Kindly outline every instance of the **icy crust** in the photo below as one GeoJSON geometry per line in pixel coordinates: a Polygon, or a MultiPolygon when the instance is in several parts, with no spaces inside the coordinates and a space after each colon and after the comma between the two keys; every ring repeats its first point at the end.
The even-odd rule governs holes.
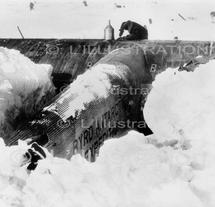
{"type": "Polygon", "coordinates": [[[118,83],[122,82],[128,86],[128,76],[132,77],[130,68],[124,64],[118,63],[113,64],[99,64],[94,66],[83,74],[79,75],[76,80],[72,83],[54,103],[44,109],[45,110],[56,112],[65,120],[70,117],[74,117],[82,111],[86,109],[88,105],[93,102],[97,102],[102,99],[104,99],[111,95],[111,90],[113,86],[111,82],[113,79],[118,81],[118,83]]]}
{"type": "MultiPolygon", "coordinates": [[[[11,130],[13,130],[14,124],[20,124],[13,121],[20,116],[24,118],[32,115],[42,107],[45,102],[50,98],[47,97],[53,96],[54,92],[54,88],[52,84],[51,79],[52,66],[43,64],[36,64],[16,50],[0,47],[0,126],[1,130],[0,134],[6,137],[10,134],[11,130]]],[[[23,122],[25,120],[19,120],[23,122]]]]}

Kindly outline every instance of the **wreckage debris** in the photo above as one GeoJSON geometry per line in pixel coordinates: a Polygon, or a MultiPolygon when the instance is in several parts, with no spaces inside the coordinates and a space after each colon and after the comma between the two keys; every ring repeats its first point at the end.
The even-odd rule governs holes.
{"type": "Polygon", "coordinates": [[[196,17],[189,16],[191,17],[187,17],[187,19],[192,20],[196,20],[196,17]]]}
{"type": "Polygon", "coordinates": [[[86,8],[88,5],[87,1],[84,1],[82,2],[86,8]]]}
{"type": "Polygon", "coordinates": [[[32,2],[30,2],[29,5],[30,11],[34,10],[34,6],[36,5],[32,2]]]}
{"type": "Polygon", "coordinates": [[[124,4],[123,6],[116,3],[114,4],[116,8],[125,8],[124,4]]]}
{"type": "Polygon", "coordinates": [[[186,20],[185,16],[184,18],[179,12],[178,14],[179,18],[180,16],[185,22],[186,20]]]}
{"type": "Polygon", "coordinates": [[[215,11],[212,11],[210,14],[212,21],[212,23],[215,23],[215,11]]]}

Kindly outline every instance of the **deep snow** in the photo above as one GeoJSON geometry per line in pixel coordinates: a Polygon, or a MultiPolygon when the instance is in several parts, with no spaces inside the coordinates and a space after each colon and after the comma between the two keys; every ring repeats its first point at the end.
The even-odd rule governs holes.
{"type": "Polygon", "coordinates": [[[106,141],[100,151],[100,155],[95,163],[89,163],[77,154],[70,161],[53,157],[49,154],[48,158],[40,162],[36,170],[29,175],[26,171],[26,166],[19,167],[21,156],[27,148],[25,143],[12,147],[5,147],[2,141],[0,147],[1,154],[0,163],[0,198],[1,206],[51,207],[68,206],[78,206],[119,207],[123,206],[148,207],[182,207],[186,206],[197,207],[211,207],[215,205],[214,194],[215,190],[214,177],[215,170],[214,157],[214,137],[215,133],[213,125],[215,118],[214,104],[215,70],[215,61],[202,65],[193,72],[179,72],[175,69],[170,69],[158,75],[153,85],[153,89],[148,97],[144,111],[146,121],[155,133],[152,137],[147,137],[135,131],[130,131],[120,139],[113,139],[106,141]],[[174,144],[176,139],[178,143],[174,144]]]}

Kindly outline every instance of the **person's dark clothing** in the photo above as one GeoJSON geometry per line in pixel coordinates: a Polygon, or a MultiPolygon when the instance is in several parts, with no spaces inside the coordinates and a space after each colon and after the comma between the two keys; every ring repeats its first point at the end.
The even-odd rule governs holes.
{"type": "Polygon", "coordinates": [[[31,171],[32,171],[33,169],[34,171],[38,164],[39,159],[40,160],[46,158],[46,155],[44,151],[38,144],[34,143],[30,146],[32,147],[26,152],[24,156],[26,157],[29,162],[29,166],[28,164],[27,169],[31,171]]]}
{"type": "Polygon", "coordinates": [[[34,9],[34,3],[32,2],[30,2],[29,6],[31,11],[32,10],[34,9]]]}
{"type": "Polygon", "coordinates": [[[124,39],[129,40],[137,40],[148,39],[148,32],[146,28],[135,22],[129,21],[125,22],[123,22],[119,31],[120,31],[120,32],[119,36],[121,37],[124,31],[124,30],[128,30],[129,33],[130,34],[125,37],[124,38],[124,39]]]}

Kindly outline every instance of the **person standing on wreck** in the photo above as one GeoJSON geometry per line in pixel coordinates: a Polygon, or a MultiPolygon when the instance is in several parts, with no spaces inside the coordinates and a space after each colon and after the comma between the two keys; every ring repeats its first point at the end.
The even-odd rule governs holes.
{"type": "Polygon", "coordinates": [[[148,39],[148,30],[146,28],[135,22],[133,22],[129,20],[127,21],[122,23],[122,24],[119,30],[120,31],[119,35],[121,37],[117,39],[119,40],[139,40],[148,39]],[[122,36],[124,32],[124,30],[128,30],[129,33],[130,34],[124,37],[122,37],[122,36]]]}

